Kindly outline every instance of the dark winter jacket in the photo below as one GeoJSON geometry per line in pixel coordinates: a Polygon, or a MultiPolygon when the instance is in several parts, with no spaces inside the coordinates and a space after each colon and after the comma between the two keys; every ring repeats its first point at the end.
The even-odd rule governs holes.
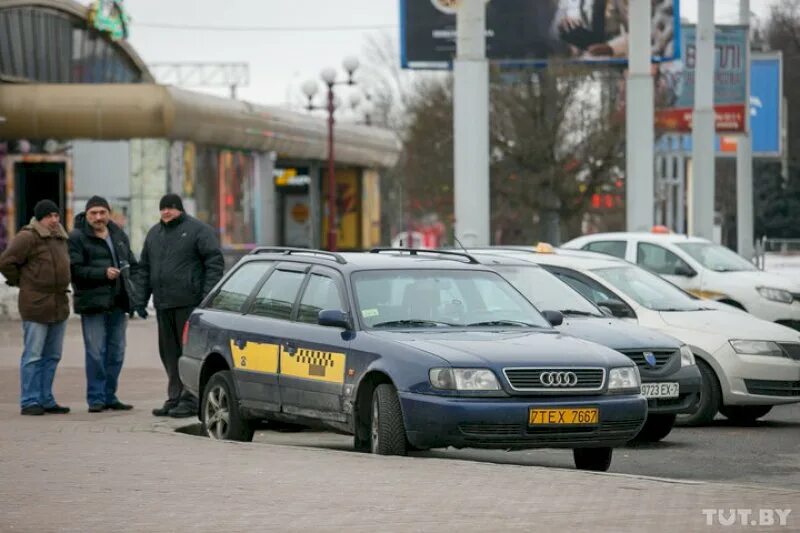
{"type": "Polygon", "coordinates": [[[151,291],[154,298],[154,304],[157,309],[197,306],[223,276],[224,262],[216,234],[210,226],[182,212],[179,217],[167,223],[160,222],[151,228],[146,237],[142,252],[138,279],[145,298],[149,298],[151,291]]]}
{"type": "Polygon", "coordinates": [[[90,314],[106,312],[118,308],[127,312],[133,308],[133,302],[129,295],[121,276],[113,280],[108,279],[106,270],[110,267],[119,268],[126,261],[134,272],[138,264],[130,248],[129,239],[122,229],[112,221],[108,221],[108,229],[116,255],[115,262],[106,240],[96,236],[86,218],[84,213],[80,213],[75,217],[73,228],[69,235],[69,251],[74,292],[74,311],[79,314],[90,314]]]}
{"type": "Polygon", "coordinates": [[[23,320],[42,323],[52,323],[62,321],[69,317],[68,289],[70,281],[70,271],[66,232],[60,225],[57,231],[52,232],[34,217],[29,224],[20,230],[0,257],[0,271],[5,277],[8,285],[20,288],[18,303],[19,312],[23,320]]]}

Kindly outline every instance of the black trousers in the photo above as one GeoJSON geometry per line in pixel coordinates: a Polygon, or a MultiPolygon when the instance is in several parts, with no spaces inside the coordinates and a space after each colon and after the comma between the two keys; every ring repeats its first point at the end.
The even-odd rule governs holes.
{"type": "Polygon", "coordinates": [[[196,409],[198,401],[182,385],[179,375],[178,361],[182,354],[182,336],[183,328],[194,308],[190,306],[165,309],[160,309],[156,311],[158,327],[158,335],[160,356],[168,377],[167,402],[170,406],[176,406],[180,403],[188,405],[196,409]]]}

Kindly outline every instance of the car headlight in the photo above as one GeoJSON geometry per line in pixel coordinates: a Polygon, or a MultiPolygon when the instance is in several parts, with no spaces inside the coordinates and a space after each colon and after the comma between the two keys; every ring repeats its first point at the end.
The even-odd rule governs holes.
{"type": "Polygon", "coordinates": [[[682,345],[680,349],[681,357],[681,367],[685,367],[695,365],[696,363],[694,355],[690,348],[686,345],[682,345]]]}
{"type": "Polygon", "coordinates": [[[784,352],[775,342],[767,341],[741,340],[730,340],[730,343],[736,353],[751,355],[759,355],[779,357],[784,357],[784,352]]]}
{"type": "Polygon", "coordinates": [[[491,370],[485,369],[433,368],[429,372],[429,376],[432,386],[437,389],[467,391],[489,391],[500,390],[500,385],[495,375],[491,370]]]}
{"type": "Polygon", "coordinates": [[[629,389],[639,391],[641,386],[641,382],[638,367],[632,366],[630,367],[612,368],[609,372],[609,380],[608,391],[619,391],[629,389]]]}
{"type": "Polygon", "coordinates": [[[773,301],[790,304],[793,302],[793,296],[791,292],[779,288],[763,287],[757,287],[757,290],[761,297],[773,301]]]}

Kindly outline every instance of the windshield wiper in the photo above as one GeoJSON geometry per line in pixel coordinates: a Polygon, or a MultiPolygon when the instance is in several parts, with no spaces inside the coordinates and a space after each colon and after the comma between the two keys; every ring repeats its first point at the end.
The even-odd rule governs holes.
{"type": "Polygon", "coordinates": [[[699,308],[659,308],[661,309],[657,309],[657,311],[662,312],[683,312],[696,311],[701,309],[699,308]]]}
{"type": "Polygon", "coordinates": [[[561,313],[565,315],[589,316],[602,316],[595,313],[584,311],[569,309],[563,309],[565,310],[560,310],[561,313]]]}
{"type": "Polygon", "coordinates": [[[440,326],[457,326],[454,324],[443,322],[430,320],[416,319],[405,319],[403,320],[399,320],[380,322],[372,326],[376,328],[383,327],[402,327],[406,326],[413,327],[440,326]]]}
{"type": "Polygon", "coordinates": [[[478,327],[485,326],[489,327],[494,326],[504,326],[527,327],[534,327],[534,324],[532,324],[520,321],[508,320],[496,320],[490,321],[478,322],[467,324],[468,327],[478,327]]]}

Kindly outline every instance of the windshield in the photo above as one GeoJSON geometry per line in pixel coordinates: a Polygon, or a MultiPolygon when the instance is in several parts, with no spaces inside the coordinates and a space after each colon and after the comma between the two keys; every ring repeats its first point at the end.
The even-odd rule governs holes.
{"type": "Polygon", "coordinates": [[[555,276],[537,266],[525,266],[493,265],[492,267],[496,270],[521,292],[540,310],[558,310],[565,314],[570,314],[598,316],[602,316],[601,312],[591,303],[555,276]]]}
{"type": "Polygon", "coordinates": [[[485,271],[449,270],[404,270],[380,270],[355,272],[352,276],[358,311],[366,327],[383,329],[396,328],[502,327],[537,327],[550,328],[549,324],[529,301],[497,273],[485,271]]]}
{"type": "Polygon", "coordinates": [[[688,242],[686,243],[676,243],[676,245],[700,263],[706,268],[719,272],[748,271],[758,270],[754,265],[728,248],[714,243],[694,242],[688,242]]]}
{"type": "Polygon", "coordinates": [[[682,291],[658,276],[638,267],[630,266],[596,269],[592,271],[597,274],[612,285],[646,308],[657,311],[696,311],[704,308],[697,301],[692,299],[682,291]]]}

